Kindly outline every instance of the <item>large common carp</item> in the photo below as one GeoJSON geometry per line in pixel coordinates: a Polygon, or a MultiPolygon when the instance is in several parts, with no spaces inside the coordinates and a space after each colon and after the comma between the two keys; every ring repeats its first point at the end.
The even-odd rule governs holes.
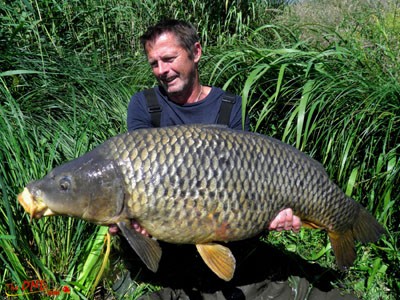
{"type": "Polygon", "coordinates": [[[156,272],[162,251],[155,239],[177,244],[195,244],[205,263],[222,279],[231,280],[235,267],[235,259],[229,249],[219,242],[240,240],[252,237],[267,229],[271,220],[282,208],[291,208],[304,224],[316,228],[323,228],[328,232],[338,266],[343,269],[352,264],[356,256],[355,239],[364,243],[377,241],[385,229],[361,205],[345,195],[341,189],[331,181],[321,164],[291,146],[264,135],[212,125],[184,125],[153,129],[143,129],[115,136],[84,155],[54,169],[42,179],[30,183],[18,197],[25,210],[35,218],[53,215],[64,215],[76,217],[101,225],[117,224],[132,247],[151,270],[156,272]],[[132,219],[136,220],[154,239],[137,233],[130,225],[132,219]]]}

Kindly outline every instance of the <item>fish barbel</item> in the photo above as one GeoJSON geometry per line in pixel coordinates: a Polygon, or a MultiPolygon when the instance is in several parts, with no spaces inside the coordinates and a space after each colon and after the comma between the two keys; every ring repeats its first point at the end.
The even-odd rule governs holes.
{"type": "Polygon", "coordinates": [[[161,257],[161,249],[155,239],[178,244],[195,244],[205,263],[221,278],[228,281],[234,276],[235,259],[229,249],[220,242],[242,240],[252,237],[267,229],[272,219],[282,208],[292,208],[295,214],[301,218],[303,224],[315,228],[325,229],[328,233],[338,266],[343,269],[351,265],[356,258],[355,241],[364,243],[377,241],[384,230],[371,214],[357,202],[345,195],[341,189],[330,180],[322,165],[293,147],[270,137],[254,133],[234,130],[214,125],[182,125],[162,128],[142,129],[115,136],[84,155],[55,168],[42,179],[30,183],[17,198],[26,211],[34,218],[53,215],[65,215],[79,218],[101,225],[117,224],[127,240],[149,269],[156,271],[161,257]],[[130,227],[131,219],[136,220],[154,239],[141,235],[130,227]]]}

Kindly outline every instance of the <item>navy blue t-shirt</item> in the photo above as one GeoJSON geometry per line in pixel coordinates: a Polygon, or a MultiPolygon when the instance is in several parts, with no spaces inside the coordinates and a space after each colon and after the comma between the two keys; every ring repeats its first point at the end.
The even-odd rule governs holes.
{"type": "MultiPolygon", "coordinates": [[[[212,87],[210,92],[203,100],[193,103],[180,105],[168,99],[165,93],[161,92],[160,87],[155,87],[157,98],[162,109],[160,123],[160,127],[185,124],[216,124],[217,122],[224,92],[221,88],[212,87]]],[[[151,118],[143,90],[133,95],[128,106],[127,121],[127,126],[129,131],[141,128],[145,128],[154,127],[151,122],[151,118]]],[[[228,126],[231,128],[241,130],[242,128],[242,97],[236,96],[236,101],[233,105],[228,126]]],[[[245,126],[244,130],[249,130],[249,124],[246,118],[245,126]]]]}

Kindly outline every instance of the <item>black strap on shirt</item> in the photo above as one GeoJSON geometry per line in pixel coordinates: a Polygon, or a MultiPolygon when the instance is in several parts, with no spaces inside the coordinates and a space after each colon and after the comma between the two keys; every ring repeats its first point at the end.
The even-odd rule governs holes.
{"type": "MultiPolygon", "coordinates": [[[[151,118],[151,122],[154,127],[160,127],[160,124],[162,108],[159,103],[157,97],[156,93],[154,88],[144,90],[144,95],[146,99],[149,113],[151,118]]],[[[236,96],[229,92],[225,92],[222,98],[222,101],[217,122],[217,124],[229,125],[230,117],[233,106],[236,101],[236,96]]]]}
{"type": "Polygon", "coordinates": [[[229,92],[225,92],[223,96],[221,105],[219,113],[219,117],[217,121],[217,124],[229,125],[231,112],[234,104],[236,102],[236,98],[235,95],[229,92]]]}
{"type": "Polygon", "coordinates": [[[162,108],[160,105],[154,88],[152,88],[144,90],[144,95],[146,99],[148,108],[148,112],[150,113],[151,121],[152,125],[155,127],[160,127],[160,123],[161,117],[162,108]]]}

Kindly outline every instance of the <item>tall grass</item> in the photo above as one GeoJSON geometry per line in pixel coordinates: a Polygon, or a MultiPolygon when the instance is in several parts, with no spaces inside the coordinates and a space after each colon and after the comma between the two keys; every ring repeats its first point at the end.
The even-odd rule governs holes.
{"type": "MultiPolygon", "coordinates": [[[[18,1],[1,3],[0,62],[0,260],[0,295],[5,296],[8,282],[21,287],[27,279],[43,279],[61,292],[59,298],[92,298],[98,285],[106,287],[110,295],[114,279],[112,265],[106,265],[110,244],[106,234],[107,228],[68,218],[55,218],[31,221],[17,202],[16,196],[30,180],[40,178],[55,166],[83,154],[109,137],[126,130],[125,123],[127,102],[134,92],[155,83],[138,43],[138,37],[147,26],[164,17],[184,18],[199,24],[204,50],[201,68],[202,83],[224,87],[243,96],[244,112],[250,115],[253,130],[277,137],[309,154],[324,164],[332,179],[357,201],[365,205],[387,229],[388,233],[379,243],[358,248],[358,259],[345,278],[332,284],[366,299],[395,299],[399,293],[400,260],[398,244],[399,232],[399,172],[400,94],[398,10],[396,1],[385,1],[384,7],[373,3],[358,10],[358,1],[343,0],[343,5],[334,5],[330,11],[332,20],[323,16],[327,9],[319,9],[319,2],[310,1],[280,10],[266,2],[244,1],[107,1],[18,1]],[[62,287],[69,287],[71,294],[62,293],[62,287]],[[352,26],[361,22],[363,26],[352,26]]],[[[334,268],[334,261],[329,242],[320,233],[303,230],[300,234],[271,233],[267,242],[283,247],[310,261],[334,268]]],[[[135,284],[133,298],[149,289],[146,285],[135,284]]],[[[21,299],[36,297],[19,291],[21,299]]]]}
{"type": "MultiPolygon", "coordinates": [[[[2,209],[7,227],[1,228],[1,248],[0,256],[4,263],[4,279],[21,287],[26,279],[39,279],[57,285],[53,288],[59,288],[64,285],[75,287],[70,291],[83,295],[88,294],[95,279],[93,265],[101,262],[106,229],[89,225],[84,222],[72,219],[45,220],[31,223],[27,216],[23,214],[16,200],[16,193],[20,192],[28,181],[41,177],[53,167],[66,160],[79,156],[106,138],[121,132],[121,119],[119,115],[123,116],[124,107],[122,99],[129,95],[122,95],[125,88],[120,88],[119,95],[107,86],[107,81],[91,83],[93,72],[86,78],[81,72],[79,76],[72,76],[70,87],[65,91],[61,99],[61,90],[69,78],[68,74],[60,81],[52,79],[47,73],[46,80],[51,88],[39,88],[26,95],[23,99],[14,99],[1,79],[3,94],[6,98],[0,109],[2,150],[0,154],[2,162],[1,168],[2,178],[1,187],[3,199],[2,209]],[[95,84],[98,93],[87,96],[86,84],[95,84]],[[107,98],[114,98],[122,101],[118,109],[117,102],[110,108],[107,98]],[[114,119],[104,111],[112,111],[119,117],[114,119]],[[74,86],[73,81],[79,79],[79,86],[74,86]]],[[[2,294],[5,287],[2,283],[2,294]]]]}
{"type": "MultiPolygon", "coordinates": [[[[390,231],[379,245],[358,251],[360,258],[347,279],[351,289],[359,292],[359,296],[366,299],[389,297],[398,293],[399,287],[395,280],[388,287],[384,282],[390,282],[390,273],[399,274],[397,241],[399,233],[399,210],[396,205],[399,201],[399,153],[400,89],[397,64],[398,58],[398,44],[394,43],[395,38],[387,33],[385,40],[372,38],[367,40],[367,35],[347,37],[346,43],[335,40],[323,47],[304,41],[299,43],[295,32],[278,24],[258,28],[251,40],[257,40],[259,44],[237,44],[213,57],[212,64],[216,66],[210,79],[212,83],[223,77],[227,87],[241,93],[253,122],[253,129],[279,138],[306,152],[323,163],[331,177],[348,194],[368,208],[390,231]],[[271,33],[259,34],[266,30],[281,34],[276,40],[261,39],[271,33]],[[291,47],[287,46],[288,38],[292,40],[291,47]]],[[[312,251],[302,243],[315,239],[313,235],[308,239],[302,234],[293,238],[291,243],[288,234],[277,233],[272,235],[271,242],[283,235],[286,246],[301,255],[307,254],[308,259],[322,261],[326,258],[329,266],[332,262],[327,254],[327,242],[312,251]]],[[[385,32],[389,29],[379,24],[379,32],[385,32]]],[[[376,22],[372,20],[369,29],[376,29],[376,22]]],[[[333,29],[329,36],[339,36],[333,29]]],[[[321,33],[327,34],[327,29],[323,28],[321,33]]],[[[390,30],[391,35],[399,34],[390,30]]],[[[314,36],[320,37],[318,30],[314,36]]]]}

